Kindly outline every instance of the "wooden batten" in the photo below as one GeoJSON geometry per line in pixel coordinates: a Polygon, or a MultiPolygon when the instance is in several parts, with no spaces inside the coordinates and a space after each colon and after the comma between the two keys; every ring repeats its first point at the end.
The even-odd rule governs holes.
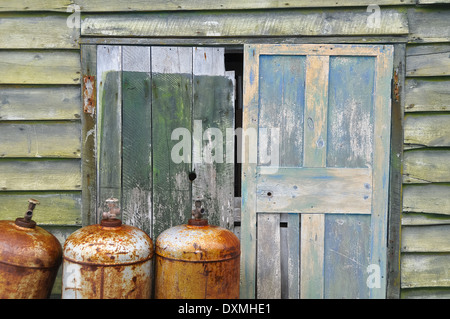
{"type": "Polygon", "coordinates": [[[361,8],[347,9],[300,10],[294,9],[289,10],[217,12],[182,12],[162,13],[84,14],[81,24],[81,35],[89,37],[173,37],[248,37],[289,36],[339,36],[346,35],[351,36],[366,35],[403,35],[408,34],[408,25],[406,13],[392,9],[380,10],[380,16],[376,23],[368,23],[368,14],[365,7],[361,8]]]}
{"type": "MultiPolygon", "coordinates": [[[[304,0],[294,0],[287,2],[282,2],[267,0],[251,0],[247,1],[231,0],[227,0],[219,2],[213,2],[206,0],[185,1],[179,0],[168,2],[162,0],[158,0],[150,2],[143,0],[133,0],[125,3],[120,0],[111,0],[106,3],[100,0],[75,0],[75,2],[84,12],[116,12],[139,11],[171,11],[214,10],[220,11],[225,10],[267,9],[300,8],[323,7],[332,7],[336,6],[343,7],[352,7],[373,5],[373,1],[369,0],[343,0],[339,1],[331,0],[316,1],[304,0]]],[[[375,3],[380,6],[393,6],[415,4],[416,0],[379,0],[375,3]]]]}

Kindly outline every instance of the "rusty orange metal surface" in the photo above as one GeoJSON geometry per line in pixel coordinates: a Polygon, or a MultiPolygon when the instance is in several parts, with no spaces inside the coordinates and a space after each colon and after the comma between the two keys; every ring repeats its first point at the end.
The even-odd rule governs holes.
{"type": "Polygon", "coordinates": [[[94,114],[95,113],[96,103],[96,80],[95,76],[84,76],[83,79],[83,109],[84,113],[94,114]]]}
{"type": "Polygon", "coordinates": [[[43,299],[49,297],[61,262],[62,252],[62,247],[56,237],[41,227],[37,226],[35,222],[31,220],[31,214],[26,218],[19,218],[14,221],[0,221],[0,299],[43,299]]]}
{"type": "Polygon", "coordinates": [[[113,219],[99,224],[84,227],[71,234],[67,239],[64,245],[63,260],[63,270],[62,299],[146,299],[151,298],[152,272],[153,242],[147,234],[138,228],[120,223],[119,219],[113,219]]]}
{"type": "Polygon", "coordinates": [[[160,299],[239,299],[240,245],[239,239],[231,231],[217,226],[207,225],[195,225],[187,224],[173,227],[161,233],[156,242],[156,249],[155,298],[160,299]]]}

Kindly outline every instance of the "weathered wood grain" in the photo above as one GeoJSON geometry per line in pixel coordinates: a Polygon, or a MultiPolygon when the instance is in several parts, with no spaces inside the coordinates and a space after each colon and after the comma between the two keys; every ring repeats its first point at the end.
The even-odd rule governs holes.
{"type": "MultiPolygon", "coordinates": [[[[249,298],[254,299],[256,295],[255,287],[256,283],[256,268],[257,262],[256,257],[257,241],[256,226],[257,220],[255,212],[256,208],[256,183],[253,177],[256,167],[256,160],[250,161],[252,151],[254,154],[255,145],[249,145],[249,143],[245,143],[242,148],[242,173],[241,234],[240,238],[241,242],[240,298],[249,298]]],[[[243,99],[243,129],[249,129],[257,131],[258,112],[259,68],[259,47],[246,45],[244,48],[244,78],[249,80],[244,84],[243,99]]]]}
{"type": "Polygon", "coordinates": [[[324,247],[325,243],[324,239],[325,229],[324,231],[325,219],[325,214],[320,214],[313,216],[310,214],[301,214],[301,231],[300,258],[301,262],[300,279],[300,297],[303,299],[322,299],[324,295],[324,286],[325,282],[323,269],[324,265],[324,247]]]}
{"type": "Polygon", "coordinates": [[[280,214],[259,214],[258,219],[257,235],[258,237],[257,260],[257,299],[281,299],[281,276],[280,253],[280,214]]]}
{"type": "MultiPolygon", "coordinates": [[[[161,0],[149,2],[144,0],[132,0],[125,3],[120,0],[111,0],[106,3],[100,0],[74,0],[81,8],[82,12],[88,12],[93,11],[97,12],[108,11],[106,12],[118,11],[122,12],[127,11],[178,11],[201,10],[226,10],[249,9],[265,9],[315,7],[347,7],[362,6],[366,7],[374,3],[369,0],[360,1],[354,0],[340,0],[342,1],[328,0],[318,1],[314,2],[309,0],[295,0],[287,2],[283,2],[268,0],[252,0],[248,1],[228,0],[217,2],[212,2],[207,0],[185,1],[179,0],[168,2],[161,0]]],[[[378,0],[376,5],[385,6],[396,5],[415,4],[415,0],[378,0]]]]}
{"type": "Polygon", "coordinates": [[[420,4],[441,4],[450,3],[450,0],[417,0],[417,3],[420,4]]]}
{"type": "Polygon", "coordinates": [[[402,229],[401,252],[421,252],[425,253],[434,252],[450,252],[450,225],[429,225],[425,226],[403,226],[402,229]]]}
{"type": "Polygon", "coordinates": [[[450,78],[410,78],[405,80],[405,112],[443,111],[450,111],[450,78]]]}
{"type": "Polygon", "coordinates": [[[450,163],[447,159],[449,158],[450,154],[449,150],[424,150],[421,149],[417,150],[413,150],[405,151],[404,156],[403,183],[408,183],[444,183],[450,181],[450,171],[449,167],[450,163]]]}
{"type": "Polygon", "coordinates": [[[366,165],[372,165],[374,141],[373,132],[375,125],[373,121],[374,112],[373,110],[375,102],[372,95],[375,78],[375,58],[371,57],[349,57],[335,56],[330,58],[330,81],[329,85],[330,89],[328,111],[328,139],[326,143],[327,153],[326,163],[330,167],[366,167],[366,165]],[[341,90],[342,83],[345,83],[347,89],[341,90]],[[355,86],[359,90],[354,90],[355,86]],[[365,83],[364,87],[361,83],[365,83]],[[358,72],[354,71],[356,68],[358,72]]]}
{"type": "Polygon", "coordinates": [[[107,198],[113,197],[121,200],[122,176],[122,87],[122,48],[118,46],[97,46],[97,53],[97,130],[97,171],[98,181],[97,206],[106,209],[105,202],[107,198]]]}
{"type": "Polygon", "coordinates": [[[74,49],[79,48],[80,29],[74,28],[70,28],[67,23],[68,14],[50,13],[0,13],[0,46],[3,49],[74,49]]]}
{"type": "Polygon", "coordinates": [[[0,53],[0,74],[3,74],[0,78],[0,84],[80,84],[80,55],[79,51],[73,50],[50,50],[46,51],[42,50],[2,50],[0,53]]]}
{"type": "Polygon", "coordinates": [[[434,288],[422,288],[402,289],[401,294],[401,299],[450,299],[450,288],[446,287],[438,287],[434,288]]]}
{"type": "Polygon", "coordinates": [[[122,201],[123,221],[128,224],[140,228],[151,236],[152,224],[152,166],[151,111],[151,98],[150,47],[123,47],[123,57],[122,94],[123,100],[122,131],[122,201]]]}
{"type": "Polygon", "coordinates": [[[450,146],[450,114],[425,114],[406,114],[404,120],[404,143],[408,145],[404,147],[443,147],[450,146]]]}
{"type": "Polygon", "coordinates": [[[403,185],[403,211],[407,212],[450,215],[450,185],[446,184],[433,184],[411,185],[405,184],[407,185],[403,185]]]}
{"type": "Polygon", "coordinates": [[[47,190],[51,191],[56,190],[64,191],[65,190],[81,190],[80,159],[50,160],[8,160],[4,159],[0,161],[0,190],[5,191],[30,191],[47,190]]]}
{"type": "Polygon", "coordinates": [[[287,246],[288,262],[288,299],[299,299],[300,295],[300,240],[301,221],[300,215],[295,213],[296,214],[288,214],[287,220],[288,220],[287,246]]]}
{"type": "Polygon", "coordinates": [[[306,10],[291,9],[287,10],[250,11],[246,12],[235,11],[215,12],[191,12],[112,14],[85,14],[81,24],[81,36],[148,37],[216,37],[225,36],[230,37],[255,36],[259,37],[276,36],[301,36],[378,35],[401,35],[408,34],[408,25],[406,12],[389,9],[380,10],[379,24],[372,24],[367,22],[369,15],[365,8],[306,10]]]}
{"type": "Polygon", "coordinates": [[[401,290],[400,281],[400,255],[401,225],[402,203],[402,158],[398,155],[403,153],[403,128],[404,106],[404,78],[405,72],[404,59],[406,48],[406,44],[396,44],[394,47],[393,68],[394,72],[394,82],[398,81],[398,89],[394,87],[393,91],[391,109],[391,140],[389,182],[388,232],[387,253],[388,258],[387,267],[387,285],[386,298],[391,299],[399,299],[401,290]]]}
{"type": "Polygon", "coordinates": [[[371,215],[345,215],[327,214],[325,217],[325,227],[324,275],[324,298],[335,299],[365,299],[370,297],[367,281],[368,276],[367,267],[370,263],[370,242],[367,238],[367,234],[370,233],[371,223],[371,215]]]}
{"type": "Polygon", "coordinates": [[[44,1],[38,0],[18,0],[14,1],[6,0],[0,0],[0,11],[55,11],[66,12],[68,6],[74,2],[73,0],[48,0],[44,1]]]}
{"type": "MultiPolygon", "coordinates": [[[[233,80],[226,78],[224,74],[219,76],[196,75],[194,72],[193,81],[193,122],[194,128],[192,145],[193,149],[193,168],[197,177],[192,183],[192,200],[202,200],[204,207],[208,213],[208,219],[211,224],[231,229],[234,223],[233,212],[234,184],[234,137],[231,141],[227,141],[227,130],[234,132],[234,91],[233,80]]],[[[223,56],[216,62],[223,64],[223,56]]]]}
{"type": "Polygon", "coordinates": [[[450,287],[450,269],[448,266],[450,263],[450,254],[433,254],[411,253],[404,253],[401,258],[401,282],[402,288],[433,287],[450,287]]]}
{"type": "Polygon", "coordinates": [[[22,86],[0,85],[0,120],[74,120],[80,118],[81,108],[80,103],[81,99],[79,86],[22,86]]]}
{"type": "Polygon", "coordinates": [[[448,26],[448,20],[450,13],[450,9],[447,7],[436,6],[432,7],[420,7],[408,8],[409,42],[417,43],[426,42],[448,42],[450,39],[450,34],[448,26]]]}
{"type": "Polygon", "coordinates": [[[36,157],[77,158],[81,158],[80,122],[42,122],[1,123],[0,128],[0,157],[36,157]]]}
{"type": "Polygon", "coordinates": [[[81,114],[81,121],[82,125],[81,132],[82,154],[81,172],[82,174],[82,226],[96,224],[97,208],[97,160],[96,156],[97,130],[97,92],[96,88],[97,82],[97,45],[84,45],[81,47],[82,85],[82,91],[83,111],[81,114]],[[93,91],[90,95],[90,89],[86,88],[87,84],[93,91]],[[83,110],[94,110],[91,112],[86,112],[83,110]]]}
{"type": "Polygon", "coordinates": [[[406,76],[413,76],[417,77],[422,76],[445,76],[450,75],[450,59],[449,55],[450,51],[450,44],[444,43],[440,43],[438,44],[434,44],[407,46],[406,57],[406,76]]]}
{"type": "Polygon", "coordinates": [[[433,225],[446,225],[450,224],[450,216],[446,215],[437,214],[421,213],[412,213],[402,212],[402,226],[410,226],[433,225]]]}
{"type": "MultiPolygon", "coordinates": [[[[191,135],[183,137],[177,136],[171,137],[174,129],[181,128],[191,132],[192,118],[192,48],[161,47],[157,48],[152,47],[151,54],[152,86],[152,105],[153,171],[153,236],[155,240],[161,232],[173,226],[186,223],[191,216],[192,205],[191,198],[191,183],[188,178],[191,165],[190,161],[183,161],[176,163],[172,157],[172,150],[180,138],[186,138],[190,141],[191,135]]],[[[191,159],[191,150],[189,146],[188,153],[186,159],[191,159]]]]}
{"type": "Polygon", "coordinates": [[[370,169],[308,168],[303,168],[299,169],[291,168],[279,168],[277,174],[265,175],[261,175],[257,180],[257,212],[275,212],[279,211],[305,213],[309,214],[313,213],[370,214],[371,210],[372,186],[371,188],[372,175],[370,169]]]}
{"type": "Polygon", "coordinates": [[[14,220],[18,217],[23,217],[26,212],[29,198],[37,199],[40,203],[33,212],[33,219],[39,226],[46,225],[81,225],[81,192],[77,191],[73,192],[57,191],[52,192],[1,192],[0,195],[0,220],[14,220]]]}

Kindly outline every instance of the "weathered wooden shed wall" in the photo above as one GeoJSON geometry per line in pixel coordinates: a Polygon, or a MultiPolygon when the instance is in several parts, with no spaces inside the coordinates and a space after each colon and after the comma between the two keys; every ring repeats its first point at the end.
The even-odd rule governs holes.
{"type": "Polygon", "coordinates": [[[368,8],[374,1],[333,0],[319,1],[299,0],[286,2],[229,0],[221,2],[201,1],[109,1],[59,0],[22,0],[16,1],[0,0],[0,219],[13,219],[24,212],[27,197],[35,197],[43,203],[36,210],[35,220],[57,235],[62,242],[75,229],[89,222],[89,216],[82,214],[82,186],[89,177],[81,174],[82,150],[89,132],[82,133],[81,61],[80,40],[93,37],[121,41],[128,37],[147,43],[160,44],[193,44],[189,37],[198,38],[198,44],[240,44],[248,42],[302,42],[359,43],[384,41],[406,43],[406,59],[401,61],[406,76],[404,86],[400,88],[399,97],[404,117],[404,131],[396,134],[404,136],[403,187],[403,207],[401,234],[401,296],[406,298],[423,297],[450,297],[450,132],[450,26],[450,0],[379,0],[381,27],[377,29],[367,27],[368,8]],[[81,24],[79,29],[69,6],[81,9],[81,24]]]}

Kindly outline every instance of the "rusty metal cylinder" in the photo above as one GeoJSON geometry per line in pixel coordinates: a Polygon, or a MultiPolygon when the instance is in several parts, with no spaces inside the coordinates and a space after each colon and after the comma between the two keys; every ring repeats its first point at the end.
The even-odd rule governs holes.
{"type": "Polygon", "coordinates": [[[143,231],[136,227],[123,224],[120,219],[114,218],[119,209],[110,207],[110,212],[104,214],[104,219],[98,224],[83,227],[70,235],[64,244],[63,261],[62,299],[148,299],[152,297],[151,293],[152,289],[153,277],[152,265],[154,252],[152,239],[143,231]]]}
{"type": "Polygon", "coordinates": [[[23,218],[18,218],[14,221],[0,220],[0,299],[44,299],[50,296],[59,267],[61,263],[62,251],[61,245],[57,238],[52,234],[44,229],[36,225],[36,222],[32,220],[33,210],[38,201],[30,199],[28,210],[23,218]]]}
{"type": "Polygon", "coordinates": [[[221,227],[209,225],[207,219],[190,219],[188,224],[176,226],[166,230],[159,235],[156,241],[156,251],[155,298],[160,299],[239,299],[240,247],[239,239],[230,231],[221,227]]]}

